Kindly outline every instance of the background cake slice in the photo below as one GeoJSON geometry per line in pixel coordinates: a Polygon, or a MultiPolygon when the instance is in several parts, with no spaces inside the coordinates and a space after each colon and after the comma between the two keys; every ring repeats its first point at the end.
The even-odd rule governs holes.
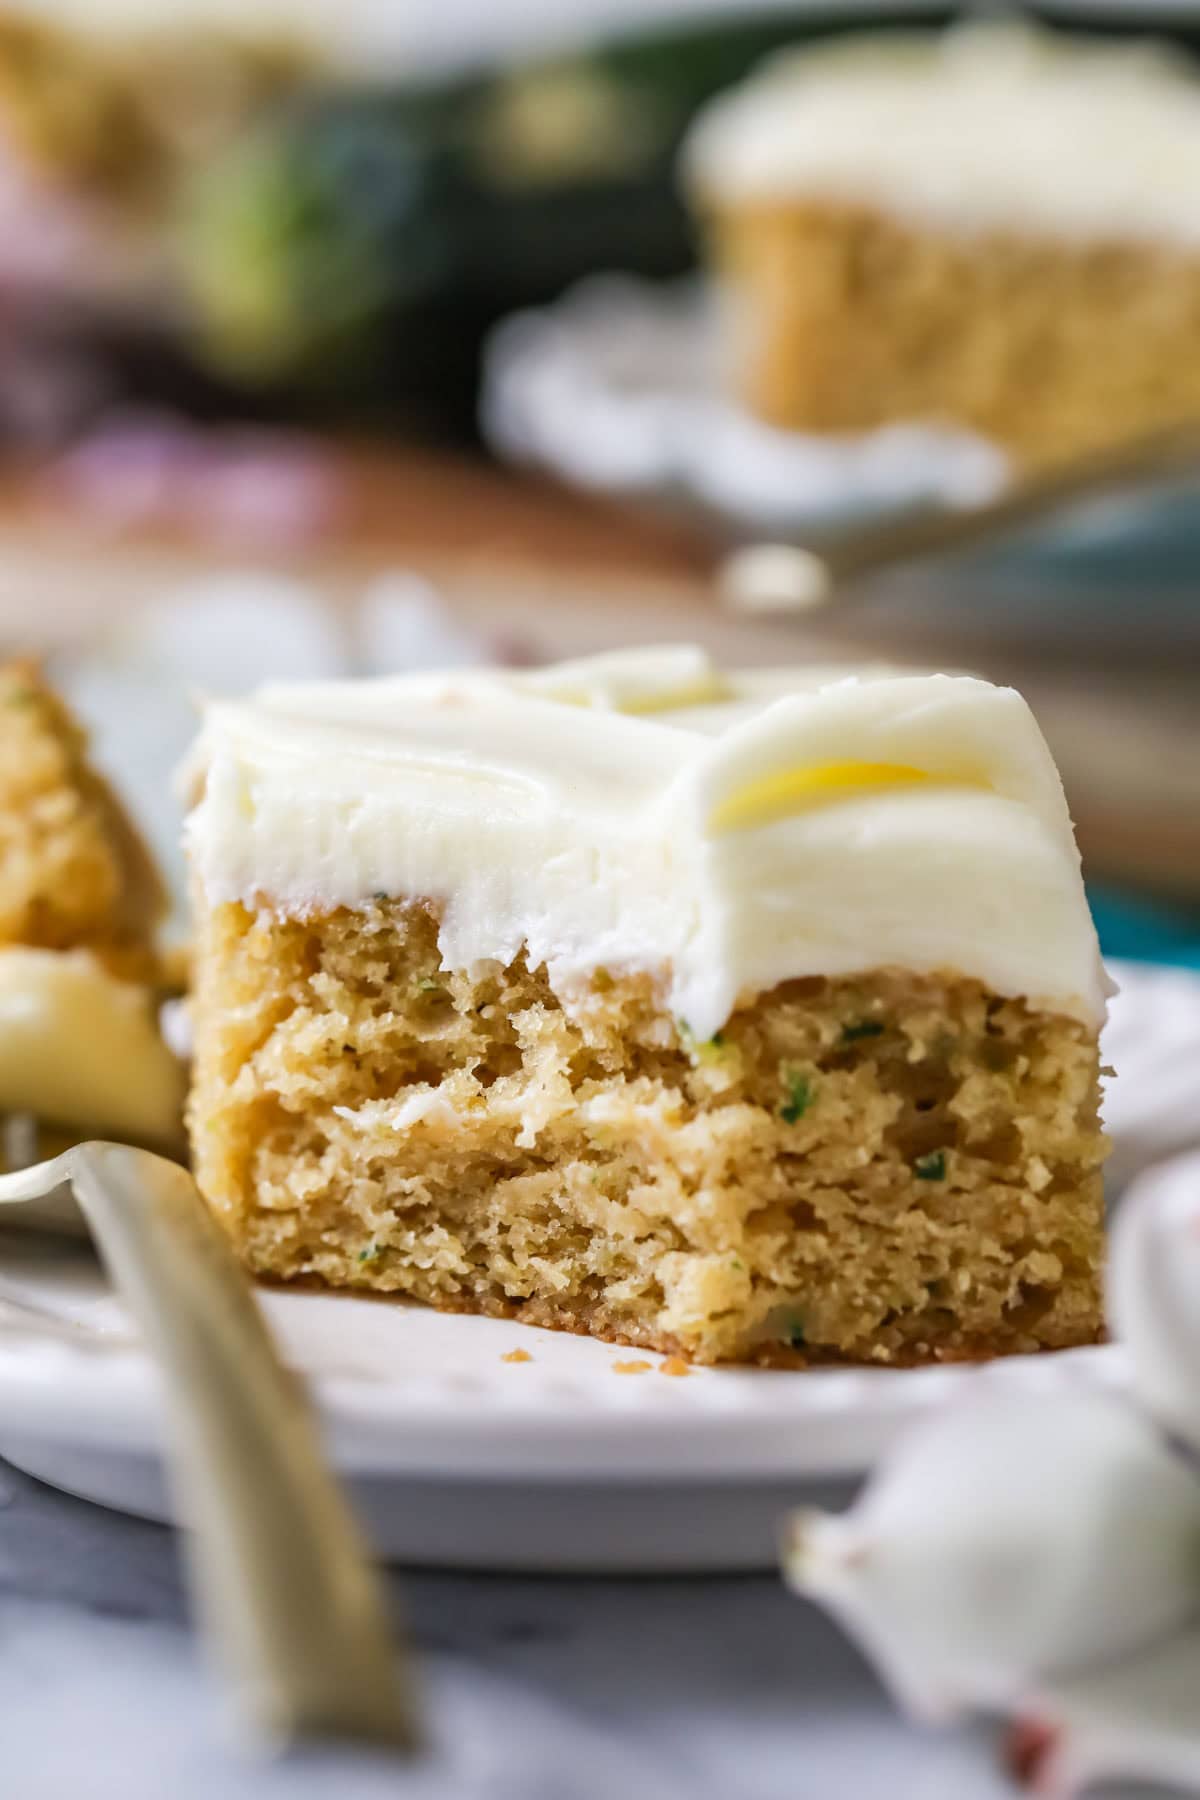
{"type": "Polygon", "coordinates": [[[857,432],[898,420],[947,421],[974,428],[1026,463],[1059,459],[1200,418],[1200,85],[1185,56],[1162,46],[1108,42],[994,21],[935,33],[893,32],[786,54],[700,114],[686,152],[689,187],[708,232],[726,303],[733,374],[749,407],[774,424],[805,431],[857,432]]]}
{"type": "Polygon", "coordinates": [[[158,1009],[164,979],[155,934],[165,900],[154,865],[119,801],[89,761],[84,732],[32,662],[0,664],[0,1155],[7,1166],[33,1160],[85,1135],[106,1135],[169,1148],[180,1143],[184,1073],[159,1034],[158,1009]]]}
{"type": "Polygon", "coordinates": [[[198,1182],[249,1267],[261,1274],[356,1286],[713,1359],[913,1361],[1087,1343],[1098,1335],[1101,1214],[1097,1036],[1105,990],[1060,782],[1021,697],[968,678],[722,674],[688,648],[564,666],[534,675],[469,674],[275,689],[211,710],[202,741],[203,789],[188,827],[198,898],[192,1139],[198,1182]]]}
{"type": "Polygon", "coordinates": [[[0,942],[55,948],[92,947],[108,965],[143,972],[156,960],[154,932],[165,905],[162,887],[148,852],[111,789],[88,761],[85,733],[31,661],[0,664],[0,942]]]}

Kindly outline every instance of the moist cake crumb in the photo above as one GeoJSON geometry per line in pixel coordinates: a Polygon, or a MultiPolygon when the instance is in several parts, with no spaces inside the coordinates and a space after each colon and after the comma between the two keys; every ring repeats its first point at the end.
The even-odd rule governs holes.
{"type": "Polygon", "coordinates": [[[611,973],[570,1014],[523,955],[474,979],[441,970],[433,911],[393,902],[298,920],[227,903],[202,916],[197,947],[196,1062],[190,1110],[196,1177],[254,1272],[413,1295],[431,1303],[597,1334],[695,1359],[907,1361],[977,1356],[1094,1341],[1100,1329],[1101,1159],[1096,1035],[1078,1020],[1039,1014],[966,978],[890,971],[787,982],[735,1011],[714,1056],[698,1058],[667,1016],[651,979],[611,973]],[[794,1102],[801,1072],[810,1098],[801,1111],[794,1102]],[[881,1023],[877,1035],[856,1029],[866,1014],[881,1023]],[[420,991],[437,972],[438,996],[420,991]]]}
{"type": "Polygon", "coordinates": [[[0,664],[0,943],[50,949],[90,949],[115,973],[137,977],[159,973],[152,935],[164,905],[163,891],[151,860],[119,802],[88,760],[86,736],[32,660],[0,664]]]}

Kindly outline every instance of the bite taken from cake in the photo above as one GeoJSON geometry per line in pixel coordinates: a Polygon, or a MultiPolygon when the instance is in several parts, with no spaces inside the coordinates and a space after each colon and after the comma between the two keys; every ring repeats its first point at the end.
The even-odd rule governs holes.
{"type": "Polygon", "coordinates": [[[914,1363],[1086,1344],[1099,1336],[1102,1221],[1098,1038],[1106,989],[1063,791],[1046,743],[1018,693],[964,677],[827,670],[726,673],[686,646],[614,655],[532,673],[458,672],[363,682],[273,686],[207,713],[188,833],[198,907],[191,1132],[197,1181],[247,1266],[258,1275],[388,1293],[715,1361],[914,1363]]]}

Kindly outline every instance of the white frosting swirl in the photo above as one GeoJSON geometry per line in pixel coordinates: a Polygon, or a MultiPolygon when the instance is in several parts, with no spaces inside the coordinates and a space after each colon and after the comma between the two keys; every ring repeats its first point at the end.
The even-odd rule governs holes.
{"type": "Polygon", "coordinates": [[[1106,991],[1068,814],[1053,758],[1018,693],[966,677],[801,671],[720,675],[700,650],[684,647],[599,658],[530,674],[452,672],[363,682],[271,685],[250,701],[212,706],[201,737],[204,789],[187,825],[191,856],[206,897],[297,911],[369,903],[376,894],[437,900],[444,965],[465,971],[528,949],[563,997],[595,968],[650,970],[668,981],[671,1007],[703,1039],[720,1027],[739,999],[789,978],[891,967],[957,971],[1044,1008],[1099,1021],[1106,991]]]}
{"type": "Polygon", "coordinates": [[[89,950],[63,951],[11,945],[0,948],[0,1114],[32,1116],[60,1127],[169,1146],[179,1138],[185,1079],[182,1065],[168,1049],[159,1031],[154,996],[145,986],[113,976],[89,950]]]}

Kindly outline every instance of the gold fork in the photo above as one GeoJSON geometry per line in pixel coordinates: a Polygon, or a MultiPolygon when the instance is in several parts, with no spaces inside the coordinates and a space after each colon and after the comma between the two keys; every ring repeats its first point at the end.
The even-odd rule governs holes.
{"type": "Polygon", "coordinates": [[[236,1682],[251,1720],[276,1741],[326,1734],[415,1747],[418,1731],[408,1660],[392,1642],[382,1592],[347,1504],[324,1463],[313,1421],[299,1383],[280,1363],[244,1275],[185,1169],[147,1150],[92,1141],[0,1177],[0,1208],[25,1207],[29,1225],[61,1229],[83,1220],[166,1381],[173,1488],[188,1525],[192,1587],[197,1607],[236,1682]]]}

